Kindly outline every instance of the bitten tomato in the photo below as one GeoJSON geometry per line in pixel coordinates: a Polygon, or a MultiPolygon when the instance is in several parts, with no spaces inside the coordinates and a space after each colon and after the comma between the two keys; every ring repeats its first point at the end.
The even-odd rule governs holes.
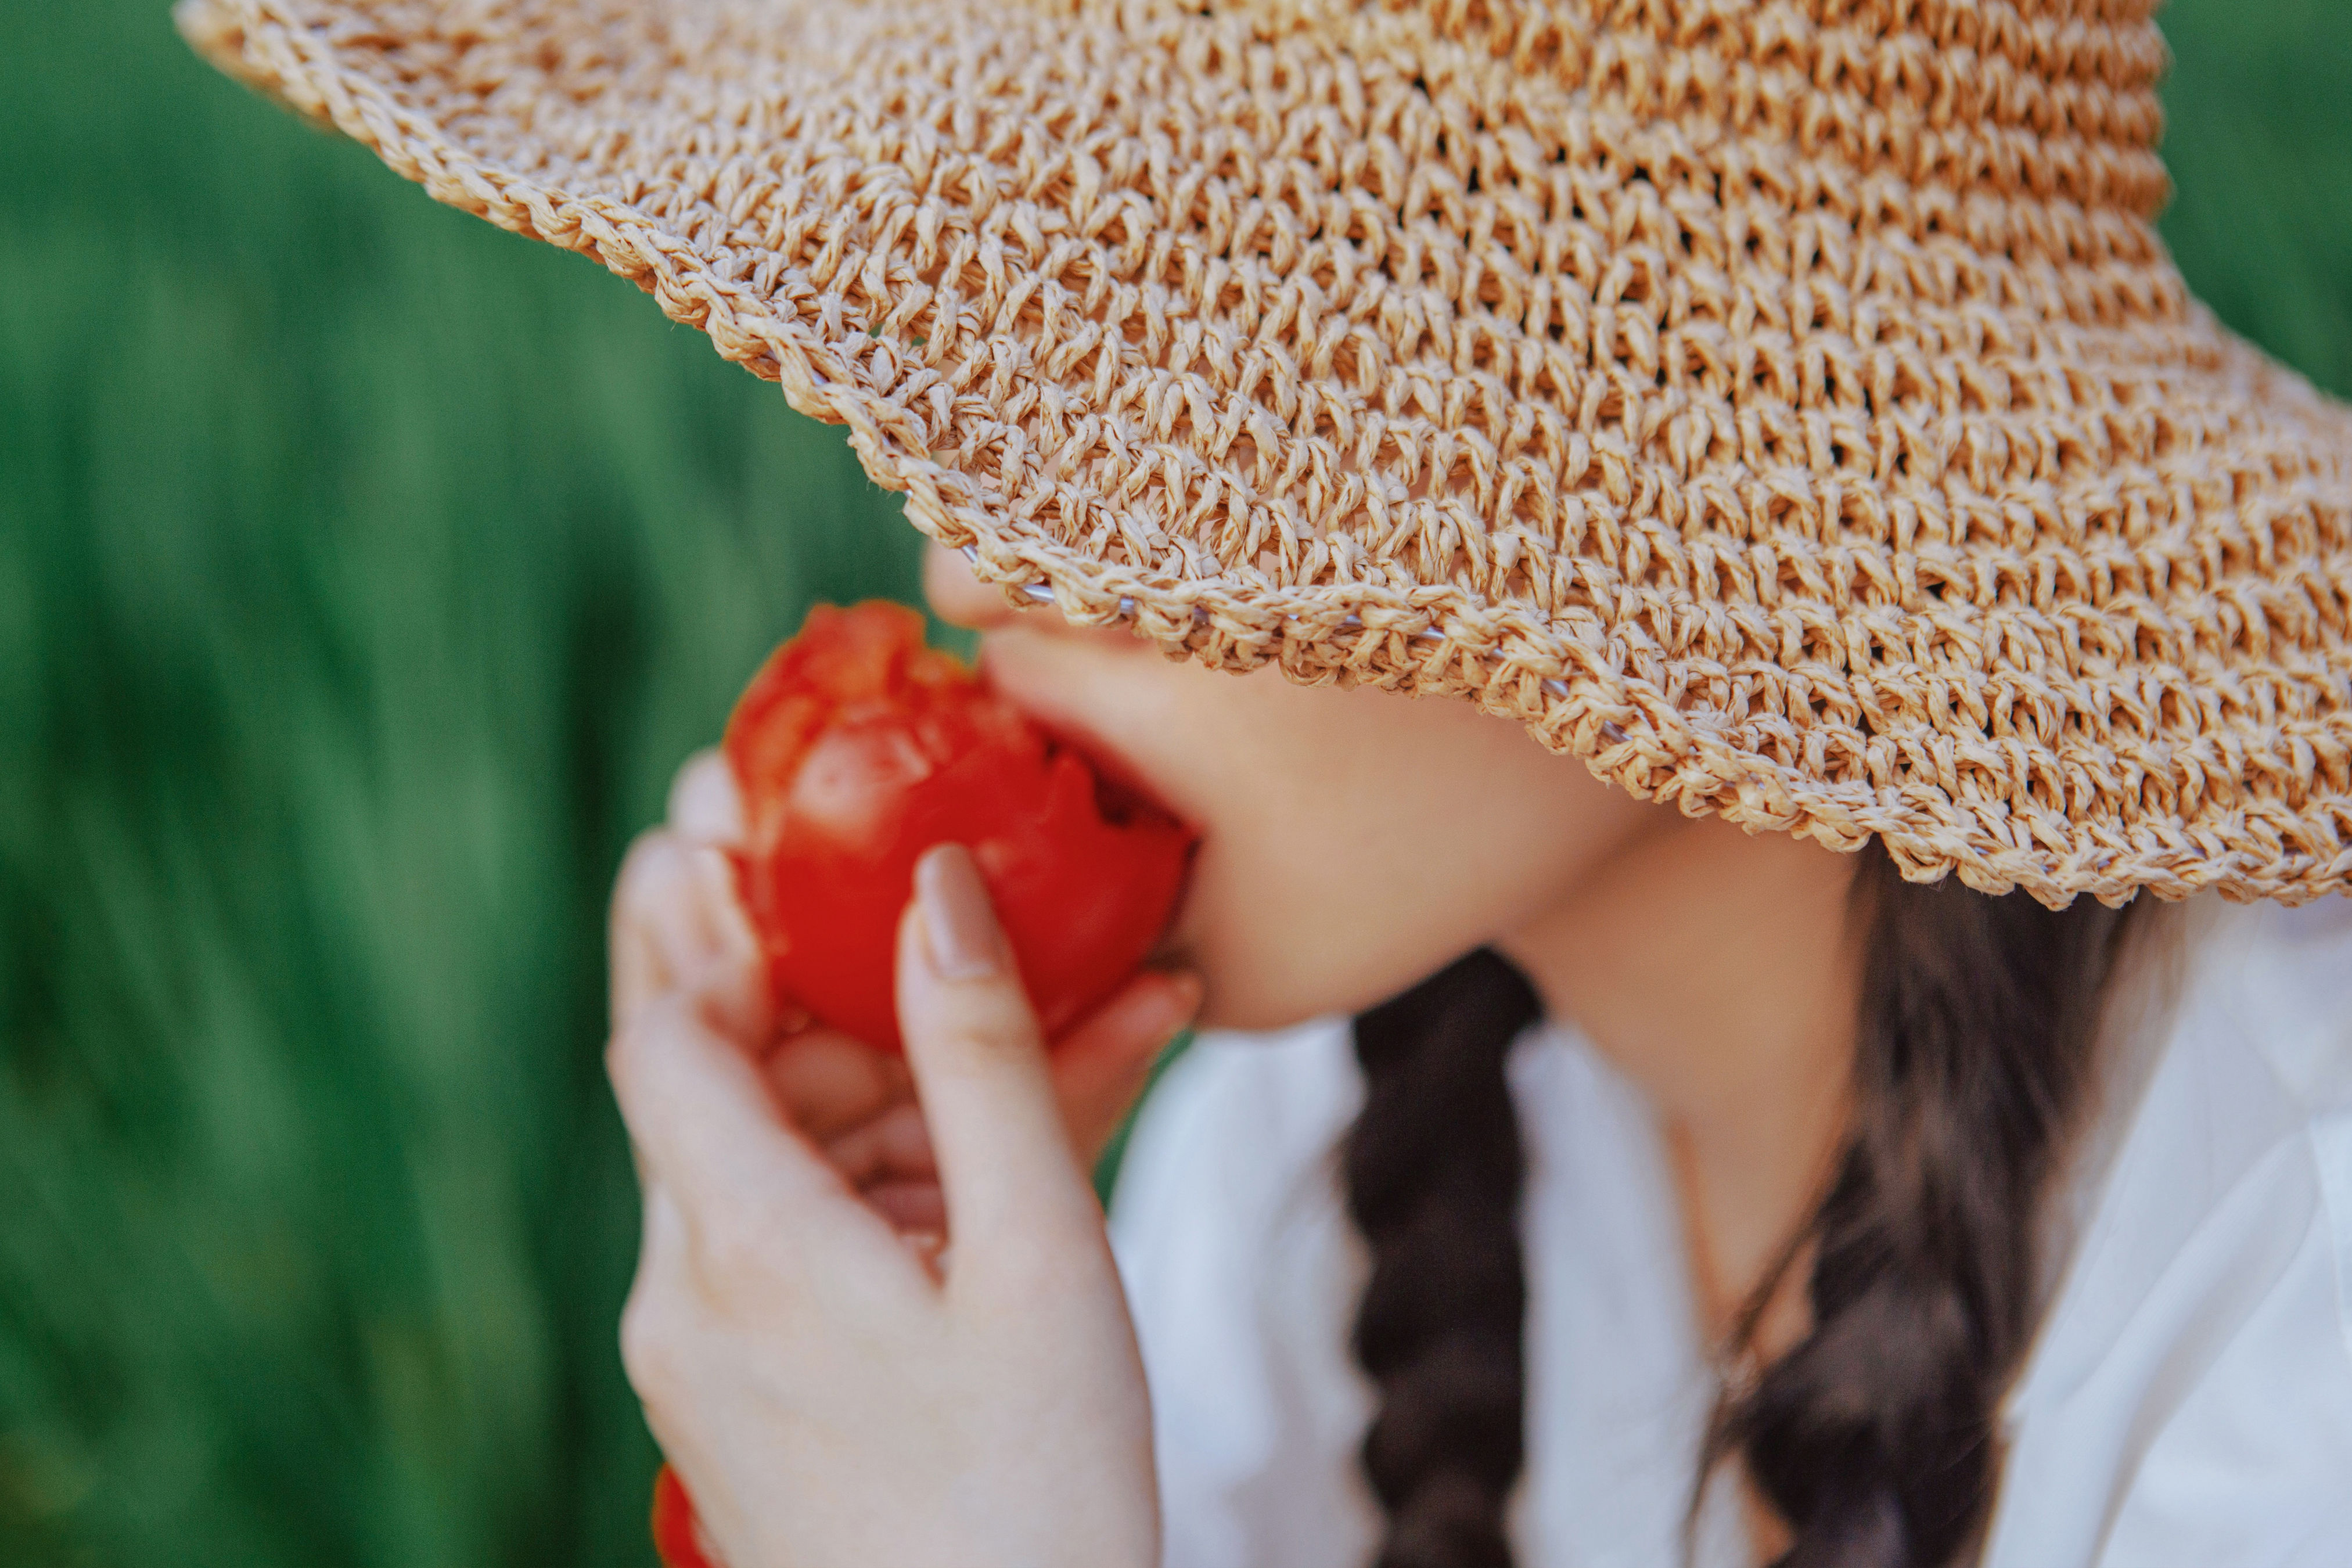
{"type": "Polygon", "coordinates": [[[699,1530],[688,1492],[675,1470],[665,1463],[657,1473],[652,1509],[652,1531],[658,1556],[665,1568],[716,1568],[702,1548],[699,1530]]]}
{"type": "Polygon", "coordinates": [[[722,744],[742,797],[747,838],[737,858],[739,887],[778,993],[821,1021],[887,1051],[900,1049],[892,984],[895,933],[919,854],[942,841],[965,844],[980,868],[1048,1039],[1055,1037],[1108,998],[1139,966],[1164,928],[1180,893],[1194,835],[1163,810],[1105,778],[1087,758],[1045,733],[950,655],[924,647],[921,617],[902,606],[874,601],[844,610],[822,605],[759,672],[736,706],[722,744]]]}

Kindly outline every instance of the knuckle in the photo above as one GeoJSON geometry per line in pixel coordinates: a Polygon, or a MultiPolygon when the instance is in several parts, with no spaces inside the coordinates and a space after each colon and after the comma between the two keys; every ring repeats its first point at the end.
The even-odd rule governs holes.
{"type": "Polygon", "coordinates": [[[641,1026],[632,1023],[617,1026],[608,1037],[604,1052],[604,1065],[607,1078],[617,1098],[625,1104],[632,1098],[636,1079],[636,1059],[642,1048],[639,1039],[641,1026]]]}
{"type": "Polygon", "coordinates": [[[625,1304],[620,1321],[619,1343],[624,1372],[641,1403],[652,1409],[667,1411],[674,1407],[686,1381],[681,1365],[676,1309],[668,1290],[648,1284],[641,1278],[625,1304]]]}
{"type": "Polygon", "coordinates": [[[673,837],[666,827],[656,826],[639,833],[630,843],[616,878],[616,887],[623,899],[641,890],[656,863],[669,850],[673,837]]]}
{"type": "Polygon", "coordinates": [[[641,833],[631,844],[616,879],[614,908],[616,920],[647,921],[660,918],[673,900],[684,863],[684,848],[674,831],[657,826],[641,833]]]}
{"type": "Polygon", "coordinates": [[[716,748],[705,747],[694,751],[682,761],[672,775],[665,805],[666,818],[673,826],[691,817],[695,808],[694,792],[703,787],[713,764],[719,762],[720,754],[716,748]]]}
{"type": "Polygon", "coordinates": [[[684,1002],[673,994],[649,998],[613,1031],[605,1047],[605,1068],[616,1098],[625,1109],[653,1104],[649,1090],[666,1058],[674,1054],[664,1049],[688,1023],[684,1002]]]}
{"type": "Polygon", "coordinates": [[[659,1004],[648,1004],[646,1007],[614,1029],[608,1040],[605,1051],[605,1069],[618,1098],[626,1103],[637,1099],[651,1053],[650,1039],[655,1031],[655,1021],[647,1014],[659,1004]]]}
{"type": "Polygon", "coordinates": [[[752,1302],[772,1300],[782,1285],[778,1265],[779,1231],[770,1224],[763,1206],[740,1199],[706,1205],[706,1212],[693,1216],[689,1254],[691,1266],[707,1300],[724,1312],[752,1302]]]}
{"type": "Polygon", "coordinates": [[[1039,1031],[1025,1000],[1015,984],[992,989],[992,994],[973,995],[939,1026],[941,1037],[960,1052],[984,1058],[1025,1055],[1040,1049],[1039,1031]]]}
{"type": "Polygon", "coordinates": [[[673,779],[666,807],[667,825],[691,838],[712,842],[729,842],[740,836],[740,802],[732,771],[720,749],[714,747],[697,752],[683,763],[673,779]]]}

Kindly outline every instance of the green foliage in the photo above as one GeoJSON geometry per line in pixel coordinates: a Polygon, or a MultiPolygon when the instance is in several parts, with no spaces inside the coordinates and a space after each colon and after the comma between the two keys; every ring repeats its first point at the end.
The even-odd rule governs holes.
{"type": "Polygon", "coordinates": [[[643,1564],[652,1452],[618,1370],[613,1331],[635,1246],[634,1184],[601,1071],[602,903],[626,836],[656,816],[676,761],[715,736],[734,690],[810,599],[910,591],[916,539],[840,442],[595,267],[436,206],[355,147],[312,132],[189,58],[154,3],[11,7],[0,27],[0,1563],[331,1565],[643,1564]]]}
{"type": "Polygon", "coordinates": [[[2161,227],[2190,284],[2224,321],[2339,396],[2352,395],[2352,6],[2340,0],[2173,0],[2159,18],[2177,59],[2165,96],[2170,124],[2163,151],[2178,191],[2161,227]]]}
{"type": "MultiPolygon", "coordinates": [[[[650,1450],[612,1346],[635,1240],[634,1183],[601,1074],[601,904],[627,835],[654,817],[675,762],[714,736],[733,690],[809,600],[910,591],[915,541],[841,443],[594,267],[437,207],[352,146],[314,133],[201,68],[170,34],[160,0],[0,0],[0,1568],[347,1568],[643,1564],[650,1450]]],[[[2352,14],[2336,0],[2181,0],[2171,157],[2183,191],[2167,228],[2193,279],[2225,315],[2340,391],[2352,385],[2352,14]]]]}

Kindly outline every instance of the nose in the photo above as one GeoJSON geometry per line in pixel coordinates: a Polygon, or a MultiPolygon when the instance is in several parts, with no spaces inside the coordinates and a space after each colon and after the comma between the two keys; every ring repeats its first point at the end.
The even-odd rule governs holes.
{"type": "Polygon", "coordinates": [[[1009,624],[1017,613],[999,589],[978,579],[962,554],[934,542],[926,546],[921,581],[925,596],[934,613],[949,624],[977,632],[990,631],[1009,624]]]}
{"type": "Polygon", "coordinates": [[[986,635],[1013,626],[1024,633],[1044,634],[1064,641],[1077,640],[1113,649],[1140,649],[1142,646],[1125,625],[1116,624],[1096,628],[1072,626],[1051,604],[1014,605],[1002,590],[979,579],[961,553],[933,543],[926,548],[923,569],[923,591],[933,611],[947,623],[986,635]]]}

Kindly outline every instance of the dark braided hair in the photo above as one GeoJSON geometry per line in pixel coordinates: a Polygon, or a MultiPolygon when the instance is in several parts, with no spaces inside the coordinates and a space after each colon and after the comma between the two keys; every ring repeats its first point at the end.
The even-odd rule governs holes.
{"type": "Polygon", "coordinates": [[[1524,1169],[1517,1124],[1504,1070],[1507,1047],[1540,1012],[1528,984],[1496,955],[1480,951],[1355,1020],[1355,1039],[1368,1095],[1344,1151],[1349,1211],[1369,1242],[1373,1264],[1356,1319],[1355,1353],[1379,1390],[1381,1404],[1362,1447],[1363,1465],[1387,1519],[1376,1568],[1510,1568],[1503,1508],[1523,1461],[1525,1280],[1516,1217],[1524,1169]]]}
{"type": "MultiPolygon", "coordinates": [[[[2113,911],[2087,900],[2054,912],[2022,894],[1990,898],[1958,884],[1910,885],[1874,845],[1858,866],[1853,910],[1866,932],[1847,1140],[1825,1196],[1782,1257],[1811,1257],[1810,1331],[1717,1410],[1700,1474],[1736,1456],[1792,1535],[1776,1568],[1950,1568],[1978,1549],[1999,1472],[1998,1404],[2019,1367],[2034,1323],[2042,1204],[2088,1096],[2104,996],[2137,905],[2113,911]]],[[[1478,953],[1356,1020],[1368,1097],[1346,1152],[1349,1200],[1374,1260],[1357,1324],[1357,1352],[1381,1394],[1363,1462],[1388,1519],[1375,1568],[1509,1568],[1504,1508],[1523,1458],[1523,1273],[1516,1225],[1522,1164],[1502,1058],[1538,1006],[1524,980],[1493,954],[1478,953]]],[[[1742,1350],[1780,1280],[1776,1271],[1742,1313],[1734,1349],[1742,1350]]]]}

